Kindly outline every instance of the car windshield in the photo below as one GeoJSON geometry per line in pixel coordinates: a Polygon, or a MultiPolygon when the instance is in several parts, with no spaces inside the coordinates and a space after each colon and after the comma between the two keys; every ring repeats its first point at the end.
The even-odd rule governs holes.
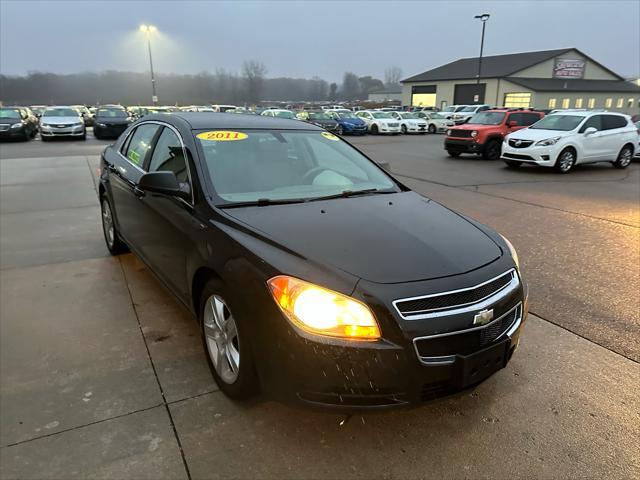
{"type": "Polygon", "coordinates": [[[476,114],[472,116],[468,123],[468,124],[487,125],[496,125],[500,124],[503,120],[505,116],[505,112],[482,112],[476,114]]]}
{"type": "Polygon", "coordinates": [[[582,121],[586,117],[579,115],[571,115],[553,114],[544,117],[528,128],[533,129],[554,130],[559,131],[570,131],[576,128],[582,121]]]}
{"type": "Polygon", "coordinates": [[[124,110],[116,109],[99,109],[96,113],[97,118],[98,117],[103,117],[122,118],[126,118],[128,117],[128,113],[124,110]]]}
{"type": "Polygon", "coordinates": [[[358,118],[357,116],[352,113],[344,112],[339,112],[337,115],[342,119],[354,119],[358,118]]]}
{"type": "Polygon", "coordinates": [[[428,114],[431,119],[444,119],[444,118],[441,114],[437,113],[431,113],[429,114],[428,114]]]}
{"type": "Polygon", "coordinates": [[[341,139],[327,132],[307,131],[218,131],[196,132],[196,136],[202,148],[209,177],[217,194],[226,202],[286,201],[305,201],[348,192],[369,191],[400,191],[395,183],[367,158],[341,139]]]}
{"type": "Polygon", "coordinates": [[[419,118],[416,114],[412,113],[401,113],[400,116],[404,119],[417,119],[419,118]]]}
{"type": "Polygon", "coordinates": [[[475,112],[478,107],[476,106],[469,106],[465,107],[458,111],[463,112],[475,112]]]}
{"type": "Polygon", "coordinates": [[[70,108],[57,108],[55,109],[48,109],[43,112],[42,117],[79,117],[80,115],[76,109],[70,108]]]}
{"type": "Polygon", "coordinates": [[[385,112],[372,112],[372,116],[377,119],[391,119],[393,118],[389,113],[385,112]]]}
{"type": "Polygon", "coordinates": [[[326,114],[322,112],[309,112],[308,114],[308,118],[311,119],[330,119],[330,117],[326,114]]]}
{"type": "Polygon", "coordinates": [[[450,106],[449,107],[445,107],[443,110],[443,112],[448,113],[454,112],[456,111],[456,107],[450,106]]]}
{"type": "Polygon", "coordinates": [[[0,118],[14,118],[18,119],[22,117],[21,116],[19,110],[11,109],[0,109],[0,118]]]}
{"type": "Polygon", "coordinates": [[[281,111],[277,111],[273,114],[277,117],[292,119],[296,119],[297,118],[293,112],[287,110],[283,110],[281,111]]]}

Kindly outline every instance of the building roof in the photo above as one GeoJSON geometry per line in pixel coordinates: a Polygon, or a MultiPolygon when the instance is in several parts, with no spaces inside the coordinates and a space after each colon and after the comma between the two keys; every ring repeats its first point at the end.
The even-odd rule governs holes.
{"type": "MultiPolygon", "coordinates": [[[[598,63],[574,47],[561,49],[488,56],[483,56],[481,78],[503,78],[522,70],[571,51],[576,51],[593,62],[598,63]]],[[[463,58],[402,80],[402,82],[415,82],[449,80],[469,79],[476,78],[478,73],[478,57],[463,58]]],[[[603,68],[622,80],[621,76],[599,64],[603,68]]]]}
{"type": "Polygon", "coordinates": [[[586,92],[625,92],[640,93],[640,86],[627,81],[611,80],[564,79],[550,78],[536,78],[506,77],[505,80],[535,91],[547,91],[586,92]]]}

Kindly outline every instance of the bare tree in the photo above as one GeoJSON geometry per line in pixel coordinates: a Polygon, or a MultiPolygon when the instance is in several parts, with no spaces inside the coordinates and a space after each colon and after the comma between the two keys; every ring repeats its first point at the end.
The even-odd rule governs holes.
{"type": "Polygon", "coordinates": [[[346,100],[353,100],[357,99],[360,95],[360,86],[359,81],[357,75],[351,72],[345,72],[343,79],[342,88],[342,97],[346,100]]]}
{"type": "Polygon", "coordinates": [[[402,69],[396,66],[392,66],[385,69],[384,75],[385,79],[385,84],[387,87],[391,86],[398,85],[402,77],[402,69]]]}
{"type": "Polygon", "coordinates": [[[336,83],[331,83],[329,87],[329,99],[332,100],[336,100],[337,96],[338,86],[336,83]]]}
{"type": "Polygon", "coordinates": [[[245,81],[247,93],[246,94],[247,101],[254,103],[258,103],[261,99],[264,85],[264,78],[267,72],[265,65],[261,62],[254,60],[250,60],[243,63],[242,72],[245,81]]]}

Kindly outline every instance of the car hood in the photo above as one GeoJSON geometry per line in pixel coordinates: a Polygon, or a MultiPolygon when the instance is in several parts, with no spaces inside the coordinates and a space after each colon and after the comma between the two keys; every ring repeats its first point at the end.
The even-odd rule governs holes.
{"type": "Polygon", "coordinates": [[[128,119],[124,118],[108,117],[95,117],[95,122],[103,123],[107,124],[116,125],[123,125],[128,124],[130,123],[128,119]]]}
{"type": "Polygon", "coordinates": [[[50,124],[54,125],[61,124],[67,124],[80,123],[84,120],[80,117],[41,117],[41,123],[46,124],[50,124]]]}
{"type": "Polygon", "coordinates": [[[346,118],[348,119],[343,119],[337,120],[339,123],[344,124],[361,125],[365,125],[365,123],[362,119],[358,118],[346,118]]]}
{"type": "Polygon", "coordinates": [[[377,283],[395,283],[416,281],[455,275],[470,271],[497,260],[502,254],[500,247],[482,231],[461,216],[432,201],[413,192],[404,192],[396,194],[374,195],[297,204],[239,208],[224,210],[227,214],[282,246],[310,260],[335,267],[355,276],[377,283]]]}
{"type": "Polygon", "coordinates": [[[508,138],[514,138],[537,141],[557,137],[563,137],[568,135],[572,133],[571,131],[562,131],[554,130],[536,129],[524,128],[512,133],[508,135],[508,138]]]}
{"type": "Polygon", "coordinates": [[[335,120],[331,119],[308,119],[309,123],[315,124],[321,126],[329,126],[334,127],[338,124],[335,120]]]}
{"type": "Polygon", "coordinates": [[[17,123],[21,123],[21,119],[19,118],[14,118],[2,117],[4,118],[0,118],[0,124],[4,124],[3,125],[9,124],[9,125],[17,123]]]}
{"type": "Polygon", "coordinates": [[[501,126],[499,125],[484,125],[468,123],[463,124],[465,125],[458,126],[453,129],[458,130],[475,130],[479,131],[488,130],[493,130],[497,129],[501,126]]]}

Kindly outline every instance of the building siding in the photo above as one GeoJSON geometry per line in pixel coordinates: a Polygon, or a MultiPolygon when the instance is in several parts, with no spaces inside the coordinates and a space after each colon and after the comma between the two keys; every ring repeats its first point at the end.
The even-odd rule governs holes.
{"type": "MultiPolygon", "coordinates": [[[[567,58],[585,60],[584,78],[594,80],[618,80],[620,79],[576,51],[573,50],[560,56],[563,58],[567,58]]],[[[553,70],[555,59],[551,59],[538,64],[524,69],[510,75],[514,77],[533,78],[552,78],[553,70]]]]}

